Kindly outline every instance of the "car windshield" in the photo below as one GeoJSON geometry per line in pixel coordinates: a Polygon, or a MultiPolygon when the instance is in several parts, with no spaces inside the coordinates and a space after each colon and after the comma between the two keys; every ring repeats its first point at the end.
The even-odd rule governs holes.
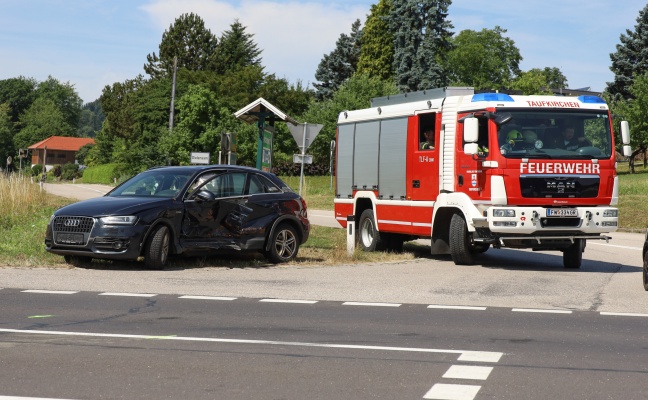
{"type": "Polygon", "coordinates": [[[109,197],[129,196],[152,197],[163,197],[172,198],[177,196],[193,173],[190,171],[150,170],[137,175],[128,180],[108,194],[109,197]]]}
{"type": "Polygon", "coordinates": [[[500,152],[505,158],[518,158],[598,159],[610,158],[613,152],[609,118],[607,111],[576,111],[548,110],[538,111],[520,110],[510,112],[512,119],[507,123],[499,127],[497,136],[500,152]]]}

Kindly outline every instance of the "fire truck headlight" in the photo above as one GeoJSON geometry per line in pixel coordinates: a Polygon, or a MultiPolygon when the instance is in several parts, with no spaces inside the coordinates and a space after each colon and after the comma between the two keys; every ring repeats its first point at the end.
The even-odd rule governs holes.
{"type": "Polygon", "coordinates": [[[606,209],[603,213],[603,217],[614,217],[614,218],[618,217],[618,210],[616,209],[606,209]]]}
{"type": "Polygon", "coordinates": [[[511,209],[494,209],[493,212],[493,217],[515,217],[516,215],[515,210],[511,209]]]}
{"type": "Polygon", "coordinates": [[[615,227],[617,226],[617,222],[615,221],[603,221],[601,224],[602,226],[607,227],[615,227]]]}

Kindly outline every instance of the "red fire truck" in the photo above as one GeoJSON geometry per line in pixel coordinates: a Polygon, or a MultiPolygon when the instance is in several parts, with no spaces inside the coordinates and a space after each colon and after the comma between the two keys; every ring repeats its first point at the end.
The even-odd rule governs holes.
{"type": "MultiPolygon", "coordinates": [[[[401,252],[404,241],[430,237],[432,254],[450,254],[455,264],[473,264],[476,256],[492,247],[527,248],[535,250],[555,250],[563,252],[563,263],[566,268],[579,268],[587,240],[610,240],[606,233],[616,231],[618,224],[618,183],[615,160],[615,145],[610,112],[604,100],[595,95],[565,96],[521,96],[502,93],[477,93],[471,88],[448,87],[381,98],[372,99],[370,108],[343,112],[339,115],[337,131],[335,217],[343,227],[354,223],[357,245],[365,251],[384,250],[401,252]],[[430,140],[426,140],[424,132],[433,130],[430,140]]],[[[628,123],[624,121],[620,124],[625,154],[630,152],[628,123]]]]}

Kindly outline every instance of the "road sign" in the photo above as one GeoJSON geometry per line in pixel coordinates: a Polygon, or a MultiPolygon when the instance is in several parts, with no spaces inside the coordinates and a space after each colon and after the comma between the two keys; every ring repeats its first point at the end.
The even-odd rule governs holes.
{"type": "Polygon", "coordinates": [[[314,124],[302,123],[297,125],[293,125],[289,124],[287,125],[299,148],[304,152],[312,143],[316,137],[319,133],[323,126],[322,124],[314,124]]]}
{"type": "Polygon", "coordinates": [[[312,164],[313,159],[312,155],[293,154],[293,162],[301,164],[302,163],[308,164],[312,164]]]}

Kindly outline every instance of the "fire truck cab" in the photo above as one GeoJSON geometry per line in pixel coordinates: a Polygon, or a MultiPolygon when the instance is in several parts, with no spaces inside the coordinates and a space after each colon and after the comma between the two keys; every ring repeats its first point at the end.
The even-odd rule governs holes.
{"type": "MultiPolygon", "coordinates": [[[[579,268],[587,240],[610,240],[606,234],[618,228],[618,179],[616,173],[615,146],[611,117],[607,104],[599,96],[522,96],[499,93],[477,93],[471,88],[449,87],[374,99],[370,108],[339,113],[337,129],[335,215],[340,224],[355,223],[358,246],[367,251],[379,250],[402,251],[403,242],[420,238],[430,238],[431,254],[450,254],[455,264],[473,264],[477,255],[492,247],[527,248],[535,250],[555,250],[563,252],[563,263],[566,268],[579,268]],[[429,130],[434,131],[432,144],[423,133],[429,130]]],[[[629,154],[629,132],[627,122],[621,124],[624,153],[629,154]]]]}

